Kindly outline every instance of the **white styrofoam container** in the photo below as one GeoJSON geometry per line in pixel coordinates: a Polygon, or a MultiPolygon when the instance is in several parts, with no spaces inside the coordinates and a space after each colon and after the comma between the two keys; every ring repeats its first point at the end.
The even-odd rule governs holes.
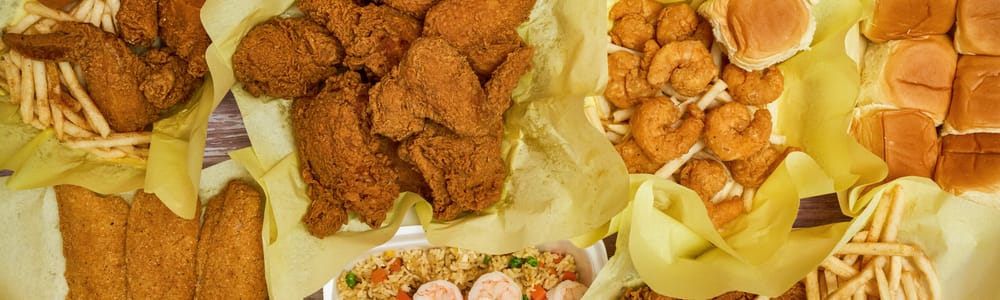
{"type": "MultiPolygon", "coordinates": [[[[577,265],[578,281],[589,286],[595,278],[600,269],[607,263],[607,250],[601,241],[585,249],[578,248],[568,241],[559,241],[542,244],[536,246],[539,250],[557,252],[573,256],[577,265]]],[[[374,248],[344,267],[345,272],[349,270],[357,263],[371,255],[383,253],[388,250],[399,250],[429,248],[435,248],[427,240],[422,226],[402,226],[393,238],[384,244],[374,248]]],[[[336,284],[336,277],[323,287],[323,300],[330,300],[338,299],[336,284]]]]}

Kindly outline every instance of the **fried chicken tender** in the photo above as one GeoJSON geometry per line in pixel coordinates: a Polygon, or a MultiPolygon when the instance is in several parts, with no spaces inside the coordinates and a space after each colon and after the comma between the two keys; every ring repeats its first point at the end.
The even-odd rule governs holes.
{"type": "Polygon", "coordinates": [[[412,17],[419,19],[423,19],[428,10],[440,0],[379,0],[383,4],[398,10],[412,17]]]}
{"type": "Polygon", "coordinates": [[[731,102],[712,110],[708,114],[708,122],[705,128],[705,140],[707,147],[723,161],[730,161],[744,158],[757,152],[768,145],[772,127],[771,116],[767,109],[758,109],[753,115],[752,121],[750,110],[742,104],[731,102]]]}
{"type": "Polygon", "coordinates": [[[59,213],[60,226],[63,242],[63,253],[66,259],[66,267],[64,275],[69,289],[66,299],[129,299],[127,294],[125,246],[126,240],[126,226],[129,210],[128,204],[120,197],[102,197],[84,188],[70,185],[61,185],[55,187],[59,213]]]}
{"type": "Polygon", "coordinates": [[[346,55],[343,64],[355,70],[365,70],[377,78],[384,76],[397,65],[414,40],[420,37],[421,31],[420,21],[391,7],[374,5],[359,6],[350,0],[306,0],[298,2],[298,7],[309,17],[325,25],[344,46],[346,55]]]}
{"type": "Polygon", "coordinates": [[[241,41],[233,56],[233,66],[237,80],[244,83],[245,90],[255,96],[266,95],[289,99],[313,95],[318,92],[320,83],[337,72],[336,65],[344,56],[344,51],[340,44],[326,28],[305,18],[284,18],[276,17],[254,27],[241,41]]]}
{"type": "Polygon", "coordinates": [[[303,220],[312,235],[320,238],[336,233],[347,220],[347,211],[356,212],[361,220],[373,227],[381,226],[399,193],[398,174],[388,154],[370,130],[365,113],[366,103],[364,99],[367,86],[362,83],[359,74],[351,72],[327,79],[324,89],[316,97],[296,99],[293,103],[292,119],[303,179],[309,186],[308,192],[312,202],[303,220]]]}
{"type": "Polygon", "coordinates": [[[153,51],[144,59],[132,53],[121,39],[87,23],[58,22],[51,34],[26,35],[9,33],[3,35],[3,40],[6,45],[30,58],[49,61],[67,61],[80,65],[89,88],[89,92],[99,110],[106,117],[111,128],[119,132],[132,132],[141,130],[154,121],[163,109],[188,100],[195,86],[202,81],[193,77],[187,72],[178,72],[177,64],[184,64],[178,57],[153,51]]]}
{"type": "Polygon", "coordinates": [[[208,69],[205,57],[206,50],[211,41],[201,22],[200,15],[201,8],[206,0],[157,0],[159,15],[159,30],[160,36],[166,46],[175,50],[177,55],[188,62],[187,73],[195,77],[202,77],[208,69]]]}
{"type": "Polygon", "coordinates": [[[121,0],[120,8],[115,17],[119,28],[120,33],[124,40],[131,45],[145,47],[150,47],[155,40],[158,34],[158,20],[157,1],[143,0],[121,0]]]}
{"type": "Polygon", "coordinates": [[[461,54],[466,55],[475,73],[481,76],[488,76],[505,60],[508,54],[522,47],[523,43],[515,30],[517,26],[527,21],[531,11],[534,7],[536,0],[487,0],[477,1],[455,0],[442,0],[429,10],[425,16],[423,34],[428,37],[441,37],[458,50],[461,54]]]}
{"type": "Polygon", "coordinates": [[[372,130],[376,133],[400,141],[422,130],[426,119],[442,125],[460,136],[480,136],[490,134],[502,123],[502,115],[510,105],[510,95],[519,77],[529,69],[533,52],[532,48],[521,48],[507,56],[506,61],[497,70],[484,89],[463,55],[442,38],[421,38],[416,41],[396,69],[372,88],[369,109],[372,119],[372,130]]]}
{"type": "Polygon", "coordinates": [[[763,70],[748,72],[740,68],[733,64],[727,64],[722,73],[722,78],[728,85],[728,89],[734,100],[745,105],[763,106],[776,100],[784,92],[784,79],[782,73],[775,65],[763,70]]]}
{"type": "Polygon", "coordinates": [[[639,146],[634,139],[629,139],[623,142],[614,146],[626,164],[627,169],[630,174],[638,174],[642,173],[649,174],[655,173],[663,164],[652,161],[639,146]]]}
{"type": "Polygon", "coordinates": [[[682,120],[682,114],[679,108],[668,98],[664,96],[657,96],[646,100],[636,109],[631,120],[632,133],[636,142],[652,161],[661,164],[667,162],[683,155],[698,141],[705,126],[704,119],[704,113],[695,105],[688,105],[686,116],[682,120]],[[680,125],[674,128],[674,124],[680,120],[680,125]]]}
{"type": "Polygon", "coordinates": [[[129,298],[134,299],[190,299],[194,298],[196,278],[195,263],[200,224],[200,209],[196,211],[196,216],[189,220],[178,217],[153,194],[148,194],[140,190],[134,196],[128,216],[128,223],[126,231],[125,249],[129,298]]]}
{"type": "Polygon", "coordinates": [[[506,177],[506,166],[501,158],[501,145],[500,128],[496,128],[497,134],[474,137],[461,137],[440,126],[431,123],[426,126],[424,131],[405,141],[400,147],[400,157],[414,164],[423,175],[430,187],[434,219],[447,221],[454,219],[464,212],[484,210],[500,200],[503,184],[506,177]]]}
{"type": "Polygon", "coordinates": [[[263,242],[261,238],[264,214],[262,194],[253,186],[240,180],[233,180],[228,183],[222,192],[211,199],[207,205],[200,239],[197,244],[196,261],[197,280],[194,299],[268,299],[268,294],[264,271],[263,242]]]}

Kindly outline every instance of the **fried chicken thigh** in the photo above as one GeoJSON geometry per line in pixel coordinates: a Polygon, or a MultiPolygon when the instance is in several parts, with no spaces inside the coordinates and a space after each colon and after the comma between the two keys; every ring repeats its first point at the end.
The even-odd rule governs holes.
{"type": "Polygon", "coordinates": [[[244,83],[245,90],[256,97],[265,94],[276,97],[290,99],[303,96],[313,95],[318,92],[320,83],[336,72],[336,65],[344,56],[342,47],[326,28],[305,18],[293,18],[287,19],[275,17],[254,27],[241,41],[233,56],[233,66],[237,80],[244,83]]]}
{"type": "Polygon", "coordinates": [[[3,41],[11,48],[30,58],[51,61],[67,61],[80,65],[89,87],[90,94],[98,108],[107,119],[111,128],[119,132],[139,131],[157,119],[159,113],[164,109],[187,100],[199,79],[193,78],[188,72],[178,72],[178,65],[187,65],[177,57],[153,50],[142,58],[132,53],[122,39],[86,23],[60,22],[55,27],[53,33],[30,35],[8,33],[3,35],[3,41]]]}
{"type": "Polygon", "coordinates": [[[343,64],[355,70],[365,70],[375,77],[382,77],[397,65],[412,42],[421,35],[421,25],[418,20],[397,10],[387,6],[370,5],[360,6],[349,0],[304,0],[298,2],[298,7],[309,17],[324,24],[344,46],[346,54],[343,64]]]}
{"type": "Polygon", "coordinates": [[[527,20],[535,4],[535,0],[490,0],[476,1],[454,0],[442,0],[428,11],[424,19],[423,35],[428,37],[439,36],[446,40],[463,54],[467,56],[475,72],[482,76],[491,74],[498,65],[503,62],[506,56],[522,46],[522,41],[514,29],[527,20]]]}
{"type": "Polygon", "coordinates": [[[370,130],[364,112],[366,86],[360,82],[361,78],[357,73],[350,72],[327,79],[323,90],[316,97],[295,99],[293,103],[292,119],[303,179],[309,185],[308,194],[312,201],[303,219],[310,233],[317,237],[323,237],[336,233],[347,220],[347,211],[356,212],[361,220],[374,228],[381,225],[399,192],[398,175],[390,156],[370,130]]]}

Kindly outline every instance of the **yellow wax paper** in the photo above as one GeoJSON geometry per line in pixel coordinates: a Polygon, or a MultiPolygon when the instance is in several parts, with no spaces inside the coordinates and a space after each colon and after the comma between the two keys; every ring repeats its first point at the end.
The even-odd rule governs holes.
{"type": "MultiPolygon", "coordinates": [[[[150,193],[154,193],[176,214],[185,218],[194,218],[197,191],[202,163],[209,115],[220,102],[233,82],[232,78],[213,80],[212,71],[205,74],[204,84],[195,91],[189,101],[166,112],[167,117],[154,123],[149,157],[146,162],[130,158],[120,159],[101,159],[82,150],[70,149],[59,144],[51,130],[40,131],[21,122],[16,106],[10,103],[6,95],[0,96],[0,135],[5,137],[4,143],[0,144],[0,169],[10,169],[15,171],[7,183],[10,189],[29,189],[60,184],[74,184],[105,194],[118,193],[143,188],[150,193]]],[[[208,54],[210,70],[219,64],[208,54]]]]}
{"type": "MultiPolygon", "coordinates": [[[[64,275],[66,262],[62,250],[62,238],[58,227],[59,221],[58,209],[54,189],[50,187],[22,190],[8,189],[9,178],[0,178],[0,228],[3,228],[4,238],[0,240],[0,252],[5,254],[0,256],[0,299],[65,299],[68,289],[64,275]]],[[[252,182],[251,175],[239,164],[231,160],[200,171],[202,179],[198,193],[204,204],[220,192],[230,180],[239,179],[252,182]]],[[[116,193],[128,200],[132,193],[116,193]]]]}
{"type": "MultiPolygon", "coordinates": [[[[659,293],[680,298],[710,298],[729,291],[738,290],[773,296],[781,294],[829,255],[847,232],[856,231],[861,224],[843,223],[792,231],[800,199],[845,190],[853,186],[876,182],[886,176],[885,164],[854,141],[847,131],[860,78],[857,66],[848,55],[847,32],[857,24],[862,5],[855,1],[822,1],[812,7],[818,26],[811,48],[778,65],[785,78],[785,91],[777,101],[774,133],[786,137],[785,145],[799,148],[805,151],[790,154],[757,191],[749,212],[724,228],[725,238],[714,229],[698,196],[691,190],[672,182],[648,175],[632,175],[633,187],[641,187],[633,194],[631,212],[624,212],[603,234],[619,232],[618,256],[614,257],[607,270],[611,275],[600,275],[596,285],[607,288],[592,289],[587,298],[604,300],[621,292],[620,287],[645,283],[659,293]]],[[[576,241],[586,242],[603,233],[595,232],[576,241]]]]}
{"type": "MultiPolygon", "coordinates": [[[[289,116],[290,100],[252,97],[237,84],[232,90],[243,115],[253,150],[235,154],[236,159],[248,166],[268,195],[266,261],[271,296],[278,299],[299,298],[312,293],[339,273],[341,267],[369,249],[389,240],[398,228],[405,212],[414,207],[431,243],[440,246],[455,246],[488,253],[506,253],[547,241],[564,239],[585,233],[603,225],[626,205],[627,176],[624,164],[608,141],[590,127],[583,114],[582,101],[585,96],[597,94],[606,81],[605,24],[592,22],[606,14],[605,3],[564,0],[539,0],[528,22],[517,29],[528,44],[536,48],[533,70],[523,77],[513,94],[514,105],[505,115],[504,157],[509,169],[503,197],[497,207],[450,222],[431,221],[431,208],[423,198],[411,193],[402,193],[384,226],[373,230],[352,223],[347,226],[352,230],[319,240],[310,236],[300,220],[309,203],[305,185],[300,176],[289,116]]],[[[256,24],[285,11],[292,5],[291,1],[255,1],[240,3],[208,0],[202,13],[215,17],[229,26],[207,27],[220,49],[231,55],[242,36],[256,24]]]]}

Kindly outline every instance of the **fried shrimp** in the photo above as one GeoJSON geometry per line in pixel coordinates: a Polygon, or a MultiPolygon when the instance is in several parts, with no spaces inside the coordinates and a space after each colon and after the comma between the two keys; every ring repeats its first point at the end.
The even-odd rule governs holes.
{"type": "Polygon", "coordinates": [[[654,0],[622,0],[615,4],[609,12],[609,18],[616,21],[629,14],[639,15],[645,18],[649,23],[653,23],[663,7],[662,4],[654,0]]]}
{"type": "Polygon", "coordinates": [[[720,162],[708,159],[695,159],[686,163],[682,168],[679,173],[678,183],[696,192],[703,201],[708,202],[725,187],[727,180],[726,170],[724,165],[720,162]]]}
{"type": "Polygon", "coordinates": [[[614,146],[626,164],[627,169],[630,174],[638,174],[642,173],[649,174],[655,173],[662,164],[651,161],[648,157],[633,139],[629,139],[624,142],[614,146]]]}
{"type": "Polygon", "coordinates": [[[705,130],[706,134],[705,141],[709,149],[713,152],[723,161],[729,161],[741,159],[756,153],[769,144],[769,140],[772,125],[770,112],[765,109],[760,109],[755,112],[751,121],[750,110],[742,104],[731,102],[708,112],[707,117],[708,121],[705,130]]]}
{"type": "Polygon", "coordinates": [[[763,148],[755,154],[746,157],[741,159],[730,161],[726,163],[730,170],[735,181],[747,188],[756,188],[760,186],[771,172],[773,168],[774,163],[778,160],[781,153],[771,145],[763,148]]]}
{"type": "Polygon", "coordinates": [[[710,49],[714,41],[713,29],[711,23],[707,20],[699,16],[698,19],[698,23],[695,31],[691,34],[690,39],[697,40],[703,43],[705,47],[710,49]]]}
{"type": "Polygon", "coordinates": [[[723,80],[728,84],[728,88],[735,101],[748,105],[762,106],[774,101],[782,94],[784,87],[784,79],[780,70],[773,66],[763,70],[748,72],[732,64],[728,64],[724,69],[722,75],[723,80]]]}
{"type": "Polygon", "coordinates": [[[710,218],[716,229],[720,228],[726,224],[734,220],[744,212],[745,206],[740,196],[734,196],[728,200],[717,203],[704,202],[710,218]]]}
{"type": "Polygon", "coordinates": [[[653,162],[662,164],[681,156],[685,153],[698,141],[704,127],[704,113],[694,105],[689,105],[686,117],[682,119],[682,114],[679,108],[670,100],[663,96],[657,96],[646,100],[636,109],[632,118],[632,133],[636,142],[653,162]],[[680,120],[679,126],[673,126],[680,120]]]}
{"type": "Polygon", "coordinates": [[[675,3],[667,6],[660,11],[655,33],[657,42],[661,45],[666,45],[672,42],[688,39],[695,31],[698,25],[699,20],[693,8],[689,5],[685,3],[675,3]]]}
{"type": "Polygon", "coordinates": [[[609,81],[603,95],[616,106],[620,108],[629,108],[637,104],[640,98],[652,96],[657,90],[644,79],[644,73],[641,68],[641,58],[623,51],[608,54],[608,59],[609,81]]]}
{"type": "Polygon", "coordinates": [[[628,14],[617,20],[611,30],[610,35],[613,43],[637,51],[641,50],[645,42],[654,38],[654,24],[647,22],[643,16],[636,14],[628,14]]]}
{"type": "Polygon", "coordinates": [[[685,96],[695,96],[707,90],[711,82],[716,76],[718,72],[711,55],[707,48],[700,42],[695,40],[675,41],[659,49],[651,61],[647,77],[648,83],[656,87],[660,87],[669,82],[678,93],[685,96]]]}

